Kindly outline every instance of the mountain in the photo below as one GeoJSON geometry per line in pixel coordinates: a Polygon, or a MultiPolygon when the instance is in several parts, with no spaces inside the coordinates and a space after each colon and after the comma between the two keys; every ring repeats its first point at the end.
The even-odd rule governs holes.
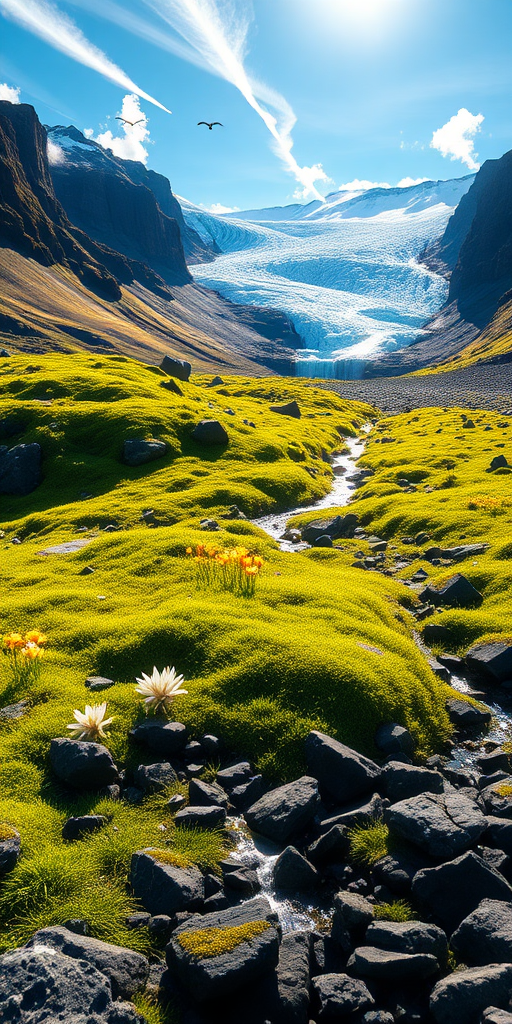
{"type": "Polygon", "coordinates": [[[403,373],[450,361],[451,366],[492,358],[505,359],[509,348],[501,340],[512,327],[512,300],[508,293],[512,287],[512,150],[499,159],[486,161],[477,173],[469,191],[462,198],[440,238],[426,248],[421,258],[430,269],[443,273],[449,279],[449,289],[445,304],[425,325],[416,342],[408,349],[385,357],[367,368],[369,374],[403,373]]]}
{"type": "Polygon", "coordinates": [[[180,199],[186,222],[198,232],[206,243],[215,243],[223,253],[212,263],[194,268],[195,278],[236,302],[280,309],[291,319],[306,348],[297,354],[294,371],[301,376],[338,377],[361,375],[366,362],[398,350],[406,350],[420,334],[423,324],[445,304],[448,289],[445,276],[426,266],[419,258],[429,244],[443,235],[452,212],[473,182],[472,174],[452,181],[422,182],[405,188],[371,189],[360,193],[334,192],[325,202],[216,216],[180,199]]]}
{"type": "Polygon", "coordinates": [[[170,285],[181,284],[191,280],[185,262],[184,253],[192,263],[213,259],[214,255],[194,231],[186,226],[180,206],[173,194],[167,178],[150,170],[138,161],[120,159],[73,127],[55,126],[47,129],[52,160],[50,170],[56,194],[71,221],[80,227],[96,240],[150,266],[170,285]]]}

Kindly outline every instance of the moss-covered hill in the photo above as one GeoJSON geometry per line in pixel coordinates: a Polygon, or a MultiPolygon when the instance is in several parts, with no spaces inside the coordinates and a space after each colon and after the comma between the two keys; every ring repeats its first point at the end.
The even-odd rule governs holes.
{"type": "MultiPolygon", "coordinates": [[[[319,549],[288,556],[248,521],[220,518],[234,502],[249,516],[311,500],[329,488],[332,474],[324,454],[343,447],[343,435],[356,433],[370,409],[293,381],[231,378],[226,385],[210,389],[200,377],[182,386],[182,398],[161,387],[164,377],[156,370],[119,357],[98,358],[75,355],[12,358],[2,366],[1,420],[17,418],[20,430],[8,443],[39,441],[43,450],[44,481],[28,498],[4,498],[3,582],[6,593],[2,631],[41,628],[50,638],[41,679],[29,689],[14,685],[3,659],[0,707],[26,698],[30,704],[22,718],[0,725],[0,819],[22,833],[24,855],[3,889],[4,944],[19,941],[39,924],[85,915],[95,934],[131,943],[140,940],[121,925],[130,905],[124,885],[130,852],[142,846],[168,843],[182,855],[184,841],[162,799],[131,808],[90,797],[72,800],[53,785],[47,764],[50,738],[65,734],[74,710],[92,699],[83,682],[90,673],[111,676],[117,684],[105,693],[114,720],[108,745],[119,765],[129,768],[142,757],[129,746],[128,730],[142,712],[134,678],[168,663],[184,674],[189,695],[176,700],[175,714],[197,736],[206,731],[220,734],[228,750],[252,759],[272,778],[287,778],[303,770],[303,739],[311,727],[319,727],[372,754],[375,727],[392,719],[410,727],[423,753],[437,748],[448,732],[444,686],[434,676],[412,638],[406,605],[411,596],[401,582],[351,568],[351,541],[343,551],[319,549]],[[185,549],[205,539],[219,546],[245,545],[266,559],[253,599],[196,587],[195,566],[185,549]],[[59,838],[62,823],[71,812],[109,813],[110,826],[81,844],[81,858],[59,838]],[[168,444],[167,457],[132,470],[120,461],[124,439],[157,436],[168,444]],[[223,450],[201,447],[190,438],[194,423],[205,417],[218,417],[227,428],[230,444],[223,450]],[[270,403],[297,397],[303,418],[296,420],[270,412],[270,403]],[[50,547],[73,538],[91,542],[73,554],[40,554],[50,547]],[[199,522],[205,515],[218,517],[223,529],[214,535],[199,531],[199,522]],[[159,525],[149,529],[139,518],[151,508],[159,525]],[[122,527],[118,532],[101,532],[109,523],[122,527]]],[[[223,850],[218,848],[184,850],[192,860],[216,859],[223,850]]]]}

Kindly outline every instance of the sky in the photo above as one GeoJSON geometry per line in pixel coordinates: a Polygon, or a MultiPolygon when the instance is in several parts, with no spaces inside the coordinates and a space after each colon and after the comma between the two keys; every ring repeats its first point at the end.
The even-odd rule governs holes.
{"type": "MultiPolygon", "coordinates": [[[[478,169],[484,160],[498,157],[512,147],[512,0],[60,0],[0,0],[0,98],[33,104],[43,124],[74,125],[121,156],[139,160],[170,178],[174,192],[215,212],[310,201],[342,187],[408,184],[418,180],[460,177],[478,169]],[[223,127],[196,126],[199,120],[221,120],[223,127]],[[116,115],[142,122],[133,127],[116,119],[116,115]]],[[[66,157],[53,150],[50,157],[57,161],[66,157]]]]}

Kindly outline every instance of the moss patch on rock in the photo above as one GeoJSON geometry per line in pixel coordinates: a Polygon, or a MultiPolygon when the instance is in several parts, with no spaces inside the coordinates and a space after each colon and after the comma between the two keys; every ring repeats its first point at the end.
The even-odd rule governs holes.
{"type": "Polygon", "coordinates": [[[269,922],[259,920],[242,924],[237,926],[222,928],[213,927],[194,931],[185,931],[178,935],[178,941],[183,948],[197,959],[210,958],[231,952],[244,941],[249,941],[267,930],[270,926],[269,922]]]}

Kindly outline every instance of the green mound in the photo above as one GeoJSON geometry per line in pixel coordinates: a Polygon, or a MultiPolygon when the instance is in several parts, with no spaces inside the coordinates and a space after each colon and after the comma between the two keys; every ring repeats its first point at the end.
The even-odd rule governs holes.
{"type": "Polygon", "coordinates": [[[213,866],[224,853],[218,834],[186,837],[174,826],[163,795],[134,808],[90,795],[72,798],[52,780],[48,762],[50,738],[65,735],[75,708],[106,699],[113,722],[107,744],[120,767],[131,769],[145,758],[129,741],[128,730],[143,715],[134,679],[170,664],[183,674],[188,695],[177,698],[171,712],[195,737],[209,731],[221,736],[227,749],[250,759],[273,780],[289,779],[304,771],[304,737],[316,727],[372,755],[375,728],[383,722],[397,721],[411,729],[421,754],[438,749],[448,731],[444,685],[438,681],[412,639],[408,614],[402,606],[412,598],[401,582],[351,569],[346,552],[321,549],[291,556],[280,552],[269,538],[245,520],[221,519],[231,503],[248,515],[310,501],[326,492],[333,478],[325,454],[343,448],[343,434],[354,434],[369,416],[368,408],[294,381],[230,378],[225,385],[210,389],[201,378],[182,386],[182,398],[161,388],[162,374],[120,357],[41,356],[31,363],[18,356],[1,369],[4,393],[0,418],[16,417],[23,428],[8,444],[38,440],[44,452],[44,482],[29,497],[8,499],[7,533],[22,538],[21,545],[5,544],[2,572],[10,595],[3,630],[41,629],[49,638],[40,676],[29,685],[14,686],[3,657],[0,707],[27,698],[30,704],[22,717],[4,724],[0,733],[0,762],[4,765],[0,820],[22,834],[22,857],[0,892],[0,922],[3,946],[23,941],[37,926],[85,916],[93,934],[140,948],[149,940],[142,932],[127,931],[123,920],[133,907],[125,885],[131,852],[143,848],[169,849],[172,858],[213,866]],[[221,548],[242,544],[265,560],[252,599],[196,587],[195,567],[185,549],[206,540],[221,548]],[[123,441],[135,437],[157,437],[169,445],[165,458],[131,470],[121,462],[123,441]],[[64,818],[75,813],[104,813],[109,820],[99,832],[69,847],[60,837],[64,818]],[[229,433],[229,445],[220,451],[199,446],[189,437],[195,421],[219,417],[229,433]],[[297,398],[303,416],[297,420],[271,413],[268,405],[297,398]],[[116,686],[93,697],[84,685],[87,675],[108,675],[116,686]],[[85,548],[69,554],[40,554],[52,546],[77,538],[91,540],[85,548]],[[212,536],[199,530],[199,520],[214,515],[223,528],[212,536]],[[148,529],[139,518],[151,508],[159,525],[148,529]],[[102,534],[98,528],[112,522],[124,529],[102,534]]]}

